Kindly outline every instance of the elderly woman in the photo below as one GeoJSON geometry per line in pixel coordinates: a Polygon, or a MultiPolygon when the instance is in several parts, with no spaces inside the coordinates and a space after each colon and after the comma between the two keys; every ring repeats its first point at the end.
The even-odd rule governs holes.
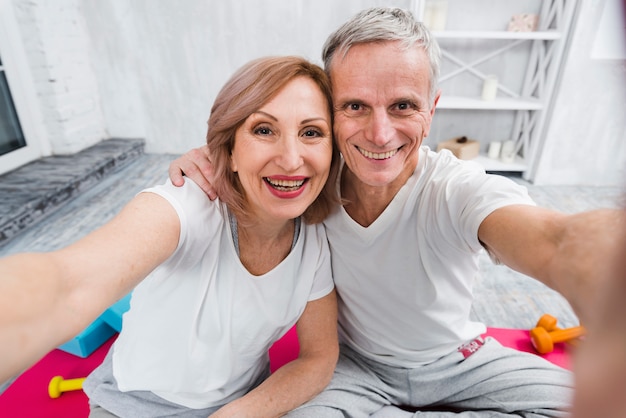
{"type": "Polygon", "coordinates": [[[81,330],[117,299],[134,289],[130,310],[124,317],[123,329],[102,365],[90,375],[83,386],[90,399],[93,417],[128,416],[182,416],[186,417],[227,416],[279,416],[313,397],[329,383],[337,359],[336,302],[326,236],[321,222],[338,202],[334,190],[338,167],[338,154],[332,143],[332,107],[329,83],[322,69],[298,57],[275,57],[256,60],[244,66],[229,80],[218,95],[211,112],[206,140],[219,176],[219,200],[211,201],[192,180],[180,189],[169,183],[140,192],[110,223],[67,248],[44,254],[23,254],[0,260],[0,380],[8,377],[81,330]],[[301,351],[298,358],[269,376],[268,348],[296,323],[301,351]]]}

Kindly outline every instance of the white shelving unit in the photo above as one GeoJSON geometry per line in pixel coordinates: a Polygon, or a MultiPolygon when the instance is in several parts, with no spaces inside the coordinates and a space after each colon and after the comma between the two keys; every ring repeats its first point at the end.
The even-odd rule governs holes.
{"type": "MultiPolygon", "coordinates": [[[[577,0],[541,0],[538,11],[539,23],[536,32],[512,32],[504,30],[455,30],[455,22],[448,20],[445,30],[433,31],[433,35],[438,39],[442,49],[442,72],[439,85],[457,77],[470,75],[482,83],[490,74],[480,68],[493,59],[507,60],[507,55],[520,46],[528,50],[523,68],[517,70],[524,80],[517,80],[514,87],[498,82],[497,99],[490,101],[481,100],[481,96],[455,95],[455,89],[445,89],[437,107],[441,111],[439,118],[445,118],[445,110],[465,110],[495,112],[491,117],[498,117],[498,111],[507,111],[514,114],[509,138],[516,143],[516,160],[510,165],[481,154],[476,160],[489,171],[505,172],[510,171],[521,172],[525,178],[532,181],[529,177],[541,148],[546,122],[570,30],[575,14],[577,0]],[[463,42],[471,42],[476,51],[470,60],[463,56],[464,50],[457,51],[452,47],[463,42]]],[[[469,0],[458,4],[453,0],[449,0],[448,11],[453,7],[468,7],[469,0]]],[[[505,78],[511,74],[496,74],[499,81],[505,78]]],[[[512,15],[519,12],[513,8],[516,2],[510,2],[512,15]]],[[[481,148],[486,150],[487,144],[481,143],[481,148]]]]}
{"type": "Polygon", "coordinates": [[[562,37],[561,33],[555,30],[524,32],[494,31],[473,31],[466,30],[464,31],[433,31],[432,34],[438,39],[466,39],[470,38],[479,39],[491,39],[514,40],[554,40],[559,39],[562,37]]]}

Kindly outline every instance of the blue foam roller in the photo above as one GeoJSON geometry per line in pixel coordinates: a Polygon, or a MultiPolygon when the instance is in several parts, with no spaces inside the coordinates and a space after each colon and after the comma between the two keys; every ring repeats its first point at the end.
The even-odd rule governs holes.
{"type": "Polygon", "coordinates": [[[88,356],[116,333],[116,330],[109,326],[100,316],[84,330],[75,337],[58,347],[61,350],[77,356],[83,358],[88,356]]]}
{"type": "Polygon", "coordinates": [[[122,317],[125,312],[129,310],[130,306],[131,294],[131,293],[121,299],[106,310],[101,316],[101,317],[107,324],[118,332],[121,332],[122,326],[122,317]]]}

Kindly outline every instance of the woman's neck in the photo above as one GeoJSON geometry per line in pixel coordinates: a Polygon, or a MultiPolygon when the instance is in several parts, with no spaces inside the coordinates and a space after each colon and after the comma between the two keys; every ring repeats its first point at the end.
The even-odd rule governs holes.
{"type": "Polygon", "coordinates": [[[240,261],[251,274],[259,276],[269,272],[287,257],[291,250],[294,239],[295,224],[293,220],[288,220],[283,223],[270,225],[259,223],[242,225],[238,223],[237,228],[240,261]]]}

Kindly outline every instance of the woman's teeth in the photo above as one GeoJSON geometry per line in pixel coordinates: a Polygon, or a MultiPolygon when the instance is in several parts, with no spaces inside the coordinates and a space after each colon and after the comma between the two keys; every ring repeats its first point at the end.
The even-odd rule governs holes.
{"type": "Polygon", "coordinates": [[[264,180],[269,183],[273,187],[279,190],[283,191],[287,191],[296,190],[302,186],[305,182],[305,179],[299,180],[278,180],[267,178],[264,180]]]}

